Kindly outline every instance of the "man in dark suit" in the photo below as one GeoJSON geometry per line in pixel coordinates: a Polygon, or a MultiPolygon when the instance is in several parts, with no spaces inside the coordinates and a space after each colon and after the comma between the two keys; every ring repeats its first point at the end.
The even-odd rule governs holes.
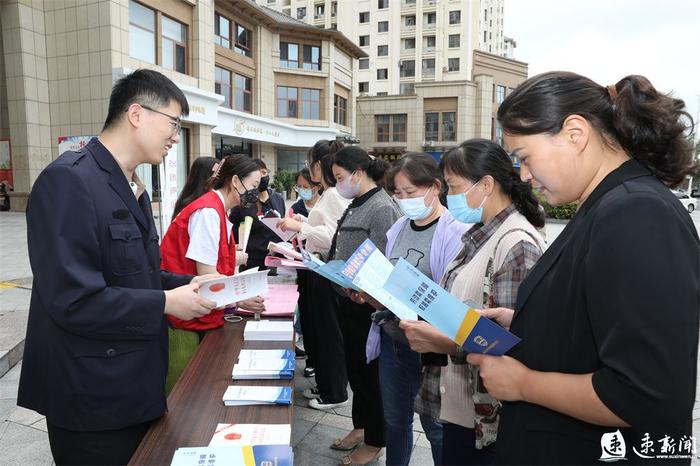
{"type": "Polygon", "coordinates": [[[180,116],[188,114],[188,103],[182,92],[168,78],[154,71],[139,70],[117,81],[111,95],[108,114],[102,133],[79,152],[65,152],[41,173],[32,189],[27,210],[28,249],[34,276],[24,357],[17,404],[46,415],[51,450],[57,464],[126,464],[153,420],[161,416],[166,410],[165,381],[167,366],[167,313],[184,320],[208,314],[215,303],[198,296],[198,278],[161,272],[158,239],[147,192],[133,172],[141,163],[160,164],[172,145],[179,143],[180,116]]]}

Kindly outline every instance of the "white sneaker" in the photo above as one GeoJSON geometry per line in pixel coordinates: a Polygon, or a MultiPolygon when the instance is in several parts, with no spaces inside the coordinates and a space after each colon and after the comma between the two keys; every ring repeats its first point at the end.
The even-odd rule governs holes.
{"type": "Polygon", "coordinates": [[[303,396],[308,399],[312,400],[313,399],[320,398],[320,393],[317,388],[308,388],[310,389],[305,389],[303,392],[303,396]]]}
{"type": "Polygon", "coordinates": [[[322,401],[320,397],[315,399],[311,399],[309,402],[309,407],[314,409],[321,410],[333,409],[347,404],[350,401],[348,400],[336,403],[326,403],[322,401]]]}

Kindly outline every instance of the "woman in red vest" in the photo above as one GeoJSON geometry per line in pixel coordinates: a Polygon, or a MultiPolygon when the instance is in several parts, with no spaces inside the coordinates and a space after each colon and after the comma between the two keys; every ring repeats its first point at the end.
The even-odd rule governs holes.
{"type": "MultiPolygon", "coordinates": [[[[228,211],[235,206],[255,205],[259,194],[258,190],[261,174],[257,164],[250,157],[243,155],[234,155],[225,158],[214,168],[213,175],[207,183],[204,194],[183,208],[173,220],[164,237],[161,246],[161,269],[172,272],[199,275],[216,273],[229,276],[234,274],[236,263],[236,245],[231,233],[232,225],[228,219],[228,211]]],[[[170,339],[170,356],[166,390],[170,390],[193,354],[206,331],[223,326],[224,309],[214,309],[209,315],[186,321],[169,316],[171,326],[170,339]]],[[[254,311],[264,311],[263,298],[256,297],[237,303],[241,307],[254,311]]]]}

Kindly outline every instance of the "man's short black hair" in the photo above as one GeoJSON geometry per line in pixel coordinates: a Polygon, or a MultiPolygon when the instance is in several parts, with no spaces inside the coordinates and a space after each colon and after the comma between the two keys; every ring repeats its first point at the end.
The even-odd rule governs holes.
{"type": "Polygon", "coordinates": [[[182,91],[167,77],[156,71],[145,69],[139,69],[119,79],[114,86],[110,97],[108,113],[104,126],[103,131],[111,127],[118,121],[122,114],[128,110],[129,106],[135,103],[156,109],[169,105],[171,100],[176,101],[181,107],[183,116],[189,115],[189,106],[186,98],[182,91]]]}

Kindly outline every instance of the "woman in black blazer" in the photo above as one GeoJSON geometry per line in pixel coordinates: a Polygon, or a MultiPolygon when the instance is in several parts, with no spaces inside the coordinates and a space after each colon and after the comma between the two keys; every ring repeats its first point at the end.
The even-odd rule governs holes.
{"type": "Polygon", "coordinates": [[[542,257],[520,287],[515,310],[499,309],[486,312],[524,340],[507,357],[469,355],[469,363],[480,365],[485,386],[493,396],[505,401],[498,436],[498,464],[590,464],[626,458],[625,464],[650,463],[689,463],[696,450],[692,436],[692,411],[695,397],[700,299],[700,243],[695,225],[669,188],[678,185],[694,170],[691,145],[684,133],[690,120],[682,101],[658,92],[644,76],[629,76],[606,88],[574,73],[554,72],[530,78],[505,99],[497,112],[508,148],[521,160],[521,178],[531,181],[550,204],[578,203],[577,214],[542,257]]]}

